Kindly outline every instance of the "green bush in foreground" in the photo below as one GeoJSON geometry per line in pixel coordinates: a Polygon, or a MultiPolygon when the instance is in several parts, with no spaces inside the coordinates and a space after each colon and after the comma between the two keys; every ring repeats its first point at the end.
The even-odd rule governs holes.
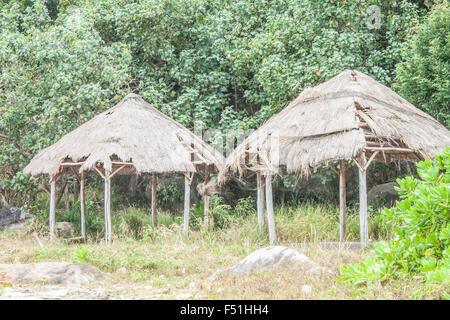
{"type": "Polygon", "coordinates": [[[450,149],[448,146],[442,155],[437,155],[435,160],[428,159],[417,164],[418,173],[421,180],[410,177],[397,180],[399,186],[398,191],[403,201],[397,202],[396,207],[384,210],[383,217],[393,225],[396,236],[394,240],[376,243],[373,252],[375,257],[370,257],[358,264],[345,266],[341,271],[344,275],[340,280],[354,285],[359,284],[364,284],[368,285],[379,282],[383,282],[391,278],[396,278],[410,275],[422,277],[425,283],[432,284],[448,285],[450,276],[450,227],[449,223],[450,165],[450,149]]]}

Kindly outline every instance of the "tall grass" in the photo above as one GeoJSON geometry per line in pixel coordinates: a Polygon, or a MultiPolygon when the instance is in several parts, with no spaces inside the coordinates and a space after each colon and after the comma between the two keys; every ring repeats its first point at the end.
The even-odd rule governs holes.
{"type": "MultiPolygon", "coordinates": [[[[253,199],[243,199],[234,208],[224,203],[222,199],[216,196],[211,199],[212,227],[206,228],[202,225],[203,209],[202,204],[194,206],[191,211],[191,237],[200,237],[207,242],[213,243],[218,242],[231,244],[248,243],[255,245],[267,245],[268,241],[267,222],[263,230],[259,229],[253,199]]],[[[275,219],[278,243],[294,243],[339,241],[339,214],[337,208],[331,205],[308,203],[303,203],[296,206],[279,206],[275,208],[275,219]]],[[[179,231],[181,237],[182,212],[171,212],[164,210],[158,210],[158,228],[153,230],[150,208],[127,206],[117,206],[112,213],[112,225],[114,238],[133,239],[141,241],[154,241],[161,236],[163,230],[179,231]]],[[[104,235],[104,218],[102,206],[95,198],[87,201],[87,230],[90,240],[102,240],[104,235]]],[[[369,238],[374,241],[389,239],[392,234],[392,229],[381,217],[380,212],[369,208],[369,238]]],[[[346,241],[359,241],[359,216],[356,208],[350,206],[347,215],[347,226],[346,241]]],[[[57,221],[65,221],[72,222],[80,233],[80,205],[76,203],[68,210],[57,209],[57,221]]],[[[48,232],[47,222],[48,215],[45,207],[40,209],[37,218],[36,230],[41,233],[48,232]]]]}

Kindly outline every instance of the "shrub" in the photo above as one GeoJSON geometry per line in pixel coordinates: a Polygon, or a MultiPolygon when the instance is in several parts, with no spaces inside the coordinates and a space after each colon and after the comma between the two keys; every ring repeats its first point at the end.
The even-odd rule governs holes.
{"type": "Polygon", "coordinates": [[[449,223],[450,167],[450,149],[448,146],[442,155],[436,155],[435,161],[428,159],[417,164],[418,172],[420,179],[409,177],[397,180],[399,186],[397,190],[402,200],[397,202],[396,207],[384,210],[383,217],[394,226],[396,238],[388,242],[377,242],[373,251],[375,255],[358,264],[346,266],[341,270],[344,275],[340,280],[352,284],[371,284],[406,275],[416,275],[423,278],[426,283],[448,284],[450,276],[450,227],[449,223]]]}

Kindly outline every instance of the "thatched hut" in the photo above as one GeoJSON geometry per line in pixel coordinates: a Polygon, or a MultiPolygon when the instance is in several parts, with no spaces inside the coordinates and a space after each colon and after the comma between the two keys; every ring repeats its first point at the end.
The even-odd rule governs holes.
{"type": "Polygon", "coordinates": [[[395,159],[414,161],[422,160],[442,151],[446,145],[450,144],[450,132],[431,116],[420,110],[391,90],[363,73],[352,70],[347,70],[324,83],[305,90],[291,103],[245,139],[229,156],[219,176],[219,181],[223,182],[230,171],[242,172],[248,169],[258,172],[258,214],[260,225],[264,223],[262,176],[265,175],[267,209],[270,237],[273,244],[276,239],[273,216],[271,188],[271,176],[285,170],[289,173],[299,173],[305,176],[310,175],[312,169],[328,163],[340,177],[340,205],[341,242],[345,237],[345,172],[347,168],[346,160],[352,161],[359,167],[360,187],[360,216],[361,240],[363,247],[368,243],[366,173],[369,164],[374,160],[388,163],[395,159]],[[341,165],[338,171],[331,163],[337,159],[341,165]]]}
{"type": "Polygon", "coordinates": [[[57,142],[39,152],[23,170],[24,174],[30,174],[35,177],[45,174],[50,175],[50,233],[52,237],[54,231],[55,217],[55,198],[56,178],[61,175],[74,174],[80,181],[81,214],[82,224],[82,239],[86,237],[86,226],[84,196],[85,175],[99,174],[105,180],[105,233],[107,241],[111,241],[110,198],[110,179],[117,174],[147,174],[152,176],[152,207],[153,223],[156,227],[156,173],[183,173],[185,177],[185,191],[184,228],[187,233],[189,221],[189,208],[190,186],[194,172],[204,171],[209,178],[209,173],[218,172],[224,161],[222,154],[204,142],[176,121],[168,117],[147,103],[138,94],[129,94],[113,107],[90,120],[71,132],[65,135],[57,142]]]}

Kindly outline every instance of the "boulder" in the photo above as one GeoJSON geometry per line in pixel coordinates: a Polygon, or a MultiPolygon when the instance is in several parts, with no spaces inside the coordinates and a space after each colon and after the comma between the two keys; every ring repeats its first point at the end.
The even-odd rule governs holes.
{"type": "Polygon", "coordinates": [[[73,224],[69,222],[56,222],[55,225],[55,231],[57,236],[60,237],[66,238],[73,237],[75,233],[75,228],[73,224]]]}
{"type": "Polygon", "coordinates": [[[240,274],[249,272],[269,269],[277,267],[282,267],[291,264],[297,264],[311,268],[317,266],[316,263],[306,256],[295,250],[280,246],[272,246],[256,250],[239,263],[232,267],[231,270],[235,273],[240,274]]]}
{"type": "Polygon", "coordinates": [[[398,187],[398,184],[394,182],[382,184],[372,187],[368,193],[367,198],[369,203],[376,207],[384,206],[391,207],[394,205],[397,200],[399,200],[399,196],[397,192],[393,187],[398,187]]]}
{"type": "Polygon", "coordinates": [[[100,271],[92,265],[79,263],[68,263],[50,262],[48,263],[16,264],[0,264],[0,280],[9,281],[14,284],[17,283],[39,283],[62,284],[66,285],[87,283],[94,280],[100,280],[106,278],[105,274],[100,271]]]}
{"type": "Polygon", "coordinates": [[[250,272],[259,271],[275,268],[291,266],[295,266],[307,270],[308,275],[316,274],[319,272],[332,272],[327,269],[323,268],[318,265],[308,257],[297,251],[286,247],[278,246],[271,246],[254,251],[239,263],[229,269],[216,271],[209,279],[214,280],[223,273],[228,270],[236,274],[245,274],[250,272]]]}
{"type": "Polygon", "coordinates": [[[14,229],[18,229],[24,227],[27,223],[31,223],[33,220],[33,216],[29,214],[22,211],[18,208],[9,206],[3,208],[0,212],[0,231],[7,229],[13,230],[14,229]]]}

